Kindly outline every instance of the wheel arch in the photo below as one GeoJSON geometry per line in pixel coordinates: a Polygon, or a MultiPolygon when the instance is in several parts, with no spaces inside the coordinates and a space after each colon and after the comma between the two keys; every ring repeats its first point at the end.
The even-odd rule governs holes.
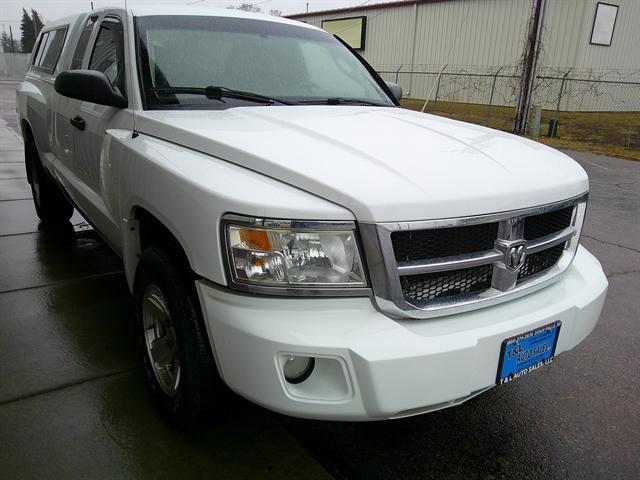
{"type": "Polygon", "coordinates": [[[184,244],[180,241],[178,233],[170,226],[170,222],[163,220],[161,216],[142,205],[136,205],[131,208],[130,213],[124,221],[123,257],[125,264],[125,271],[129,287],[132,292],[136,272],[140,256],[145,249],[153,245],[163,248],[190,276],[197,277],[192,267],[193,263],[184,244]]]}
{"type": "Polygon", "coordinates": [[[26,119],[21,119],[20,124],[20,126],[21,132],[25,142],[32,141],[34,140],[34,137],[31,126],[28,120],[26,119]]]}
{"type": "MultiPolygon", "coordinates": [[[[25,119],[21,119],[19,124],[25,145],[35,142],[33,133],[30,123],[25,119]]],[[[27,177],[28,183],[32,185],[32,169],[31,163],[32,159],[25,148],[25,166],[27,177]]]]}

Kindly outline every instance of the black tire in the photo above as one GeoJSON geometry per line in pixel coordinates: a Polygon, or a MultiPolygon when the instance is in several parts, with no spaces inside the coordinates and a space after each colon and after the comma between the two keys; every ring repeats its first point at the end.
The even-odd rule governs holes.
{"type": "Polygon", "coordinates": [[[43,222],[53,224],[63,224],[68,222],[73,213],[74,207],[64,195],[57,184],[45,171],[41,163],[37,148],[33,141],[29,141],[25,143],[25,163],[28,170],[28,177],[31,188],[34,203],[37,215],[43,222]]]}
{"type": "Polygon", "coordinates": [[[136,273],[134,284],[134,294],[136,313],[136,327],[139,343],[142,350],[146,379],[155,403],[163,417],[172,425],[180,429],[195,430],[205,427],[214,419],[225,398],[226,389],[219,378],[204,325],[202,313],[193,283],[192,273],[183,268],[181,262],[173,259],[160,247],[152,246],[143,251],[136,273]],[[148,321],[143,318],[145,297],[155,288],[159,289],[169,313],[173,325],[171,344],[177,346],[177,356],[180,365],[177,386],[172,395],[168,394],[159,380],[157,370],[154,366],[150,348],[147,344],[149,333],[152,329],[147,329],[148,321]]]}

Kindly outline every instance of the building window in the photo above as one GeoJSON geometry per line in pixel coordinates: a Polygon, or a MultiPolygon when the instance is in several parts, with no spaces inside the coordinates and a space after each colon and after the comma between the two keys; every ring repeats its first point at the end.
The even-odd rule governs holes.
{"type": "Polygon", "coordinates": [[[610,46],[611,45],[619,6],[601,2],[597,3],[592,30],[590,43],[596,45],[610,46]]]}
{"type": "Polygon", "coordinates": [[[346,18],[331,20],[322,20],[322,28],[326,31],[337,36],[355,50],[364,50],[365,46],[366,28],[366,17],[365,16],[346,18]]]}

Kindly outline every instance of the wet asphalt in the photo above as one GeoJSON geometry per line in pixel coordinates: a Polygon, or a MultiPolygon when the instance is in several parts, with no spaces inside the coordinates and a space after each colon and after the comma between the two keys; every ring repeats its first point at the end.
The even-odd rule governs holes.
{"type": "Polygon", "coordinates": [[[17,135],[14,101],[15,84],[0,84],[0,479],[123,479],[127,478],[322,479],[331,478],[324,468],[293,438],[276,415],[237,398],[228,418],[206,431],[186,434],[169,429],[157,415],[145,388],[140,358],[134,339],[132,306],[121,261],[77,213],[67,228],[51,230],[43,227],[36,217],[25,173],[21,138],[17,135]]]}
{"type": "Polygon", "coordinates": [[[299,420],[277,415],[238,399],[226,420],[202,432],[186,434],[169,429],[156,415],[146,392],[132,328],[132,307],[120,261],[77,213],[66,229],[49,230],[40,225],[33,209],[14,112],[15,84],[0,84],[0,478],[295,478],[430,479],[505,478],[634,479],[640,476],[640,163],[568,151],[590,173],[591,193],[583,244],[600,259],[611,284],[602,319],[592,334],[577,348],[558,357],[555,363],[521,380],[492,390],[458,407],[407,419],[375,423],[337,423],[299,420]]]}

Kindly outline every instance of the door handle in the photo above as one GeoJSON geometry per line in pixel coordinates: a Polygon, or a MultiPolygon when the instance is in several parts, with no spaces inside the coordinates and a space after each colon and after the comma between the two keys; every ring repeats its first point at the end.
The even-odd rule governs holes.
{"type": "Polygon", "coordinates": [[[85,130],[86,124],[85,120],[81,117],[77,115],[73,116],[70,120],[71,125],[80,130],[83,131],[85,130]]]}

